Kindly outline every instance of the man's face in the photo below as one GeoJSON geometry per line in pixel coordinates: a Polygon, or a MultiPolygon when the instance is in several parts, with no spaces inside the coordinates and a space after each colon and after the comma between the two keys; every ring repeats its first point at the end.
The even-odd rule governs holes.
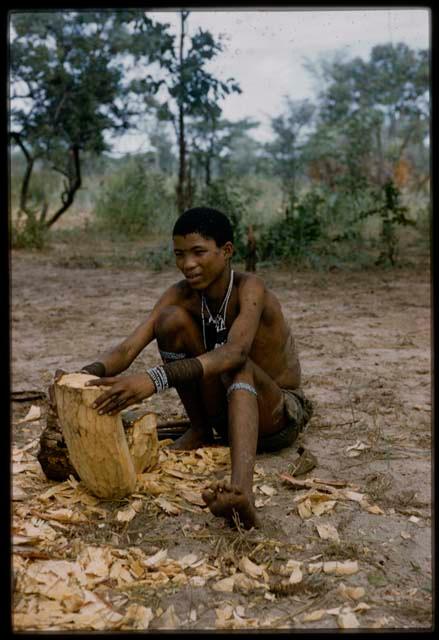
{"type": "Polygon", "coordinates": [[[221,274],[233,252],[233,246],[231,242],[227,242],[222,247],[218,247],[213,239],[207,239],[196,233],[191,233],[184,236],[179,235],[173,236],[174,252],[176,259],[176,266],[181,271],[191,287],[194,289],[205,289],[221,274]]]}

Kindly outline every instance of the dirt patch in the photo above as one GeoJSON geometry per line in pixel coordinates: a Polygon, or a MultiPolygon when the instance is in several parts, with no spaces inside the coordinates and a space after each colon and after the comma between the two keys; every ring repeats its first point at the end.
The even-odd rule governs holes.
{"type": "MultiPolygon", "coordinates": [[[[114,516],[136,498],[118,504],[97,500],[81,526],[68,520],[61,522],[49,547],[33,542],[33,554],[18,551],[14,603],[19,629],[34,629],[49,603],[58,602],[53,594],[42,594],[32,610],[24,576],[36,565],[54,559],[75,562],[87,548],[100,549],[122,564],[139,552],[142,561],[165,549],[158,573],[166,578],[152,580],[151,572],[128,583],[103,576],[88,589],[106,602],[116,618],[107,617],[103,629],[120,628],[243,629],[252,628],[329,629],[358,624],[360,628],[432,628],[431,497],[431,396],[430,279],[427,261],[422,266],[390,270],[314,273],[261,270],[260,274],[279,297],[299,345],[306,393],[315,403],[315,414],[298,444],[279,453],[258,455],[255,489],[264,523],[260,530],[232,531],[200,506],[179,498],[179,511],[169,512],[147,491],[139,492],[136,516],[121,522],[114,516]],[[296,458],[299,444],[317,456],[318,466],[300,479],[342,480],[357,499],[336,495],[333,507],[320,513],[311,509],[323,499],[314,493],[309,498],[310,515],[305,517],[306,495],[281,479],[296,458]],[[243,558],[248,558],[266,574],[255,569],[257,585],[235,580],[243,558]],[[322,525],[332,525],[339,539],[321,537],[322,525]],[[336,573],[347,562],[357,562],[357,570],[349,574],[336,573]],[[230,577],[233,584],[232,590],[218,590],[218,582],[230,577]],[[360,587],[361,600],[347,596],[347,588],[360,587]],[[303,578],[292,577],[298,565],[303,578]],[[187,565],[188,557],[199,559],[187,565]]],[[[157,274],[143,269],[96,268],[94,261],[77,265],[54,252],[44,254],[12,253],[12,392],[44,390],[57,367],[74,370],[121,339],[145,317],[162,290],[177,278],[173,268],[157,274]]],[[[45,399],[12,401],[13,441],[18,470],[14,477],[14,487],[31,472],[23,494],[14,503],[18,525],[37,516],[37,525],[52,523],[31,512],[30,503],[56,484],[45,479],[36,463],[37,442],[44,424],[45,399]],[[17,424],[33,404],[42,408],[41,420],[17,424]]],[[[181,415],[182,409],[175,391],[148,400],[148,407],[163,415],[181,415]]],[[[62,601],[66,618],[53,616],[52,629],[99,628],[76,617],[80,611],[62,601]]],[[[191,490],[201,487],[211,472],[224,477],[230,468],[213,458],[210,468],[206,461],[191,490]]],[[[141,371],[159,361],[156,345],[150,345],[132,365],[131,371],[141,371]]],[[[66,486],[64,495],[70,498],[81,489],[66,486]]],[[[178,494],[180,481],[174,477],[173,485],[178,494]]],[[[190,468],[188,459],[175,462],[190,468]]]]}

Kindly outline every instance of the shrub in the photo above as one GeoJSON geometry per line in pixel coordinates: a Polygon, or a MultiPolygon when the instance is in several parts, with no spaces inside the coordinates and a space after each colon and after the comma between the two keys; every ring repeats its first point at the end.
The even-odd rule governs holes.
{"type": "Polygon", "coordinates": [[[303,257],[308,251],[311,244],[320,238],[322,233],[321,216],[320,210],[324,202],[323,198],[319,193],[311,191],[304,196],[301,201],[296,201],[285,217],[270,224],[262,231],[259,244],[258,256],[261,261],[289,261],[290,259],[303,257]]]}
{"type": "Polygon", "coordinates": [[[23,218],[24,214],[21,212],[17,212],[15,219],[11,221],[10,232],[10,243],[12,248],[18,248],[41,249],[44,247],[47,237],[47,227],[34,214],[30,213],[23,218]]]}
{"type": "Polygon", "coordinates": [[[157,233],[170,226],[169,222],[175,215],[173,199],[166,189],[164,176],[157,172],[146,171],[144,164],[141,160],[137,159],[128,162],[127,166],[121,171],[109,177],[107,182],[99,196],[94,209],[98,225],[107,227],[113,232],[130,237],[151,232],[157,233]]]}

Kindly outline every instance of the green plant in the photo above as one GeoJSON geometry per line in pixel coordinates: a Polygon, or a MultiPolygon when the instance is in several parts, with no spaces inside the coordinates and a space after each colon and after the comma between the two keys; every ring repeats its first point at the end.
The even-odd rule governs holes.
{"type": "Polygon", "coordinates": [[[15,218],[11,223],[10,230],[10,243],[12,248],[18,248],[41,249],[44,247],[47,237],[47,228],[31,211],[24,219],[22,212],[18,211],[15,218]]]}
{"type": "Polygon", "coordinates": [[[223,179],[220,179],[213,182],[202,190],[195,198],[194,206],[204,206],[217,208],[228,216],[232,224],[234,231],[234,238],[235,256],[238,261],[245,259],[246,251],[246,227],[245,220],[248,208],[249,196],[245,194],[235,185],[223,179]]]}
{"type": "Polygon", "coordinates": [[[322,228],[320,210],[325,201],[319,193],[311,191],[299,201],[294,201],[292,207],[288,209],[285,217],[270,224],[262,231],[259,246],[259,259],[277,262],[282,261],[287,261],[291,259],[304,257],[309,251],[310,245],[322,236],[322,228]]]}
{"type": "Polygon", "coordinates": [[[147,172],[143,162],[138,159],[134,159],[121,171],[109,177],[102,191],[98,196],[94,211],[96,216],[98,226],[109,228],[114,234],[130,237],[151,232],[156,232],[168,227],[170,221],[174,216],[173,197],[166,191],[165,177],[157,172],[147,172]]]}
{"type": "Polygon", "coordinates": [[[400,203],[400,191],[390,178],[379,190],[377,190],[375,195],[377,204],[374,208],[364,211],[361,215],[362,218],[377,214],[381,217],[381,252],[376,262],[378,264],[385,264],[388,260],[393,267],[396,262],[398,245],[398,241],[396,229],[399,226],[415,225],[414,221],[407,217],[408,208],[400,203]]]}
{"type": "Polygon", "coordinates": [[[163,244],[153,249],[147,250],[142,253],[142,260],[146,265],[146,266],[154,271],[160,271],[167,267],[175,266],[175,258],[172,247],[168,244],[163,244]]]}

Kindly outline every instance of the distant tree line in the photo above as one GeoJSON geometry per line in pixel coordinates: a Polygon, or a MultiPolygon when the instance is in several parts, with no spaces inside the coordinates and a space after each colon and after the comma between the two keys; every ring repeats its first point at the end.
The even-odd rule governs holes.
{"type": "Polygon", "coordinates": [[[175,177],[175,206],[178,214],[202,197],[209,200],[228,179],[251,175],[269,176],[280,182],[285,220],[307,219],[312,229],[323,197],[338,212],[344,207],[359,219],[380,211],[386,226],[406,223],[408,219],[399,198],[401,188],[416,192],[429,187],[429,125],[430,119],[428,50],[413,50],[403,43],[374,46],[368,60],[335,56],[307,69],[318,79],[320,90],[314,102],[285,96],[283,112],[271,118],[272,141],[263,145],[251,136],[259,122],[246,118],[232,123],[222,116],[221,104],[230,94],[242,92],[234,78],[218,79],[208,69],[208,62],[222,53],[223,45],[208,31],[200,29],[192,37],[188,34],[189,11],[180,11],[180,30],[174,35],[168,25],[152,20],[147,11],[123,10],[14,13],[11,18],[10,67],[10,140],[15,150],[19,149],[25,162],[18,206],[27,226],[51,227],[71,206],[82,183],[82,168],[85,155],[101,156],[110,149],[110,137],[138,128],[149,117],[148,136],[152,151],[146,153],[155,171],[175,177]],[[38,161],[64,177],[59,205],[52,212],[44,195],[36,199],[32,191],[32,178],[38,161]]]}

